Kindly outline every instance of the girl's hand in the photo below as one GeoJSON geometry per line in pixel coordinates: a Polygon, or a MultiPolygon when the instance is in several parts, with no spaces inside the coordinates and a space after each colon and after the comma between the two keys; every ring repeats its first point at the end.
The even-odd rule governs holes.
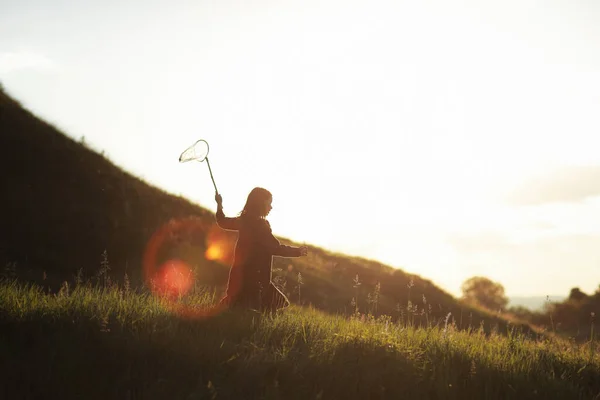
{"type": "Polygon", "coordinates": [[[222,205],[222,196],[220,194],[216,194],[215,196],[215,200],[218,206],[221,207],[222,205]]]}
{"type": "Polygon", "coordinates": [[[308,247],[306,246],[301,246],[300,248],[300,252],[301,256],[306,256],[308,253],[308,247]]]}

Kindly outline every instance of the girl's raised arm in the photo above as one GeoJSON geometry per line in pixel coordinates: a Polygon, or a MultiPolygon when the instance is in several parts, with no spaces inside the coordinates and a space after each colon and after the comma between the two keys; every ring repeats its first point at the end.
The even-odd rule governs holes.
{"type": "Polygon", "coordinates": [[[239,231],[240,225],[239,217],[231,218],[224,215],[222,204],[222,197],[218,193],[215,197],[217,204],[216,221],[219,227],[226,230],[239,231]]]}

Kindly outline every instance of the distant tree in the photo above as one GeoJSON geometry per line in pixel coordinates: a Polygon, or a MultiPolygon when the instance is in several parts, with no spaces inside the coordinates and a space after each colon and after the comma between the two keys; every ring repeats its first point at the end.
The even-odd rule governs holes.
{"type": "Polygon", "coordinates": [[[516,317],[522,320],[531,322],[531,320],[541,314],[541,313],[532,310],[526,307],[522,306],[514,306],[507,309],[508,313],[512,314],[516,317]]]}
{"type": "Polygon", "coordinates": [[[571,289],[568,299],[574,301],[581,301],[587,299],[588,296],[577,287],[571,289]]]}
{"type": "Polygon", "coordinates": [[[506,297],[504,287],[499,283],[493,281],[485,277],[476,276],[465,281],[462,285],[463,299],[478,304],[491,310],[496,310],[505,308],[508,303],[508,298],[506,297]]]}

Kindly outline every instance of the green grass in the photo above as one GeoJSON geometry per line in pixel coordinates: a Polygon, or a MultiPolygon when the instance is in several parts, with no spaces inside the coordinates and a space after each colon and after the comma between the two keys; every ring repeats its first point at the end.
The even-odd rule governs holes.
{"type": "MultiPolygon", "coordinates": [[[[166,300],[143,293],[130,292],[116,287],[106,288],[82,285],[53,294],[46,293],[39,287],[3,281],[0,290],[0,398],[166,399],[237,399],[241,398],[292,399],[468,399],[591,399],[600,395],[600,361],[592,343],[578,345],[555,339],[533,340],[521,334],[487,335],[478,329],[463,331],[441,324],[426,329],[391,323],[387,317],[357,316],[350,318],[325,314],[313,309],[295,307],[273,316],[251,312],[227,311],[211,318],[187,320],[172,313],[166,300]]],[[[208,305],[216,299],[211,291],[198,291],[195,295],[179,300],[189,305],[208,305]]]]}

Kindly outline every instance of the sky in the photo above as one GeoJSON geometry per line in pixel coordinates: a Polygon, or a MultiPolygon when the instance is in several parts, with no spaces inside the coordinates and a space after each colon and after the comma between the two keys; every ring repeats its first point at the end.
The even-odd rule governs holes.
{"type": "Polygon", "coordinates": [[[210,143],[209,160],[227,215],[238,214],[253,186],[265,187],[273,193],[273,210],[269,218],[274,234],[344,253],[374,259],[429,279],[455,296],[460,294],[460,283],[473,276],[485,276],[504,285],[507,295],[566,295],[573,286],[591,294],[600,286],[600,25],[600,3],[595,1],[509,0],[500,2],[440,0],[408,1],[297,0],[129,1],[0,0],[0,80],[6,91],[34,113],[108,157],[115,164],[150,183],[214,211],[214,191],[206,163],[178,163],[179,153],[200,138],[210,143]]]}

